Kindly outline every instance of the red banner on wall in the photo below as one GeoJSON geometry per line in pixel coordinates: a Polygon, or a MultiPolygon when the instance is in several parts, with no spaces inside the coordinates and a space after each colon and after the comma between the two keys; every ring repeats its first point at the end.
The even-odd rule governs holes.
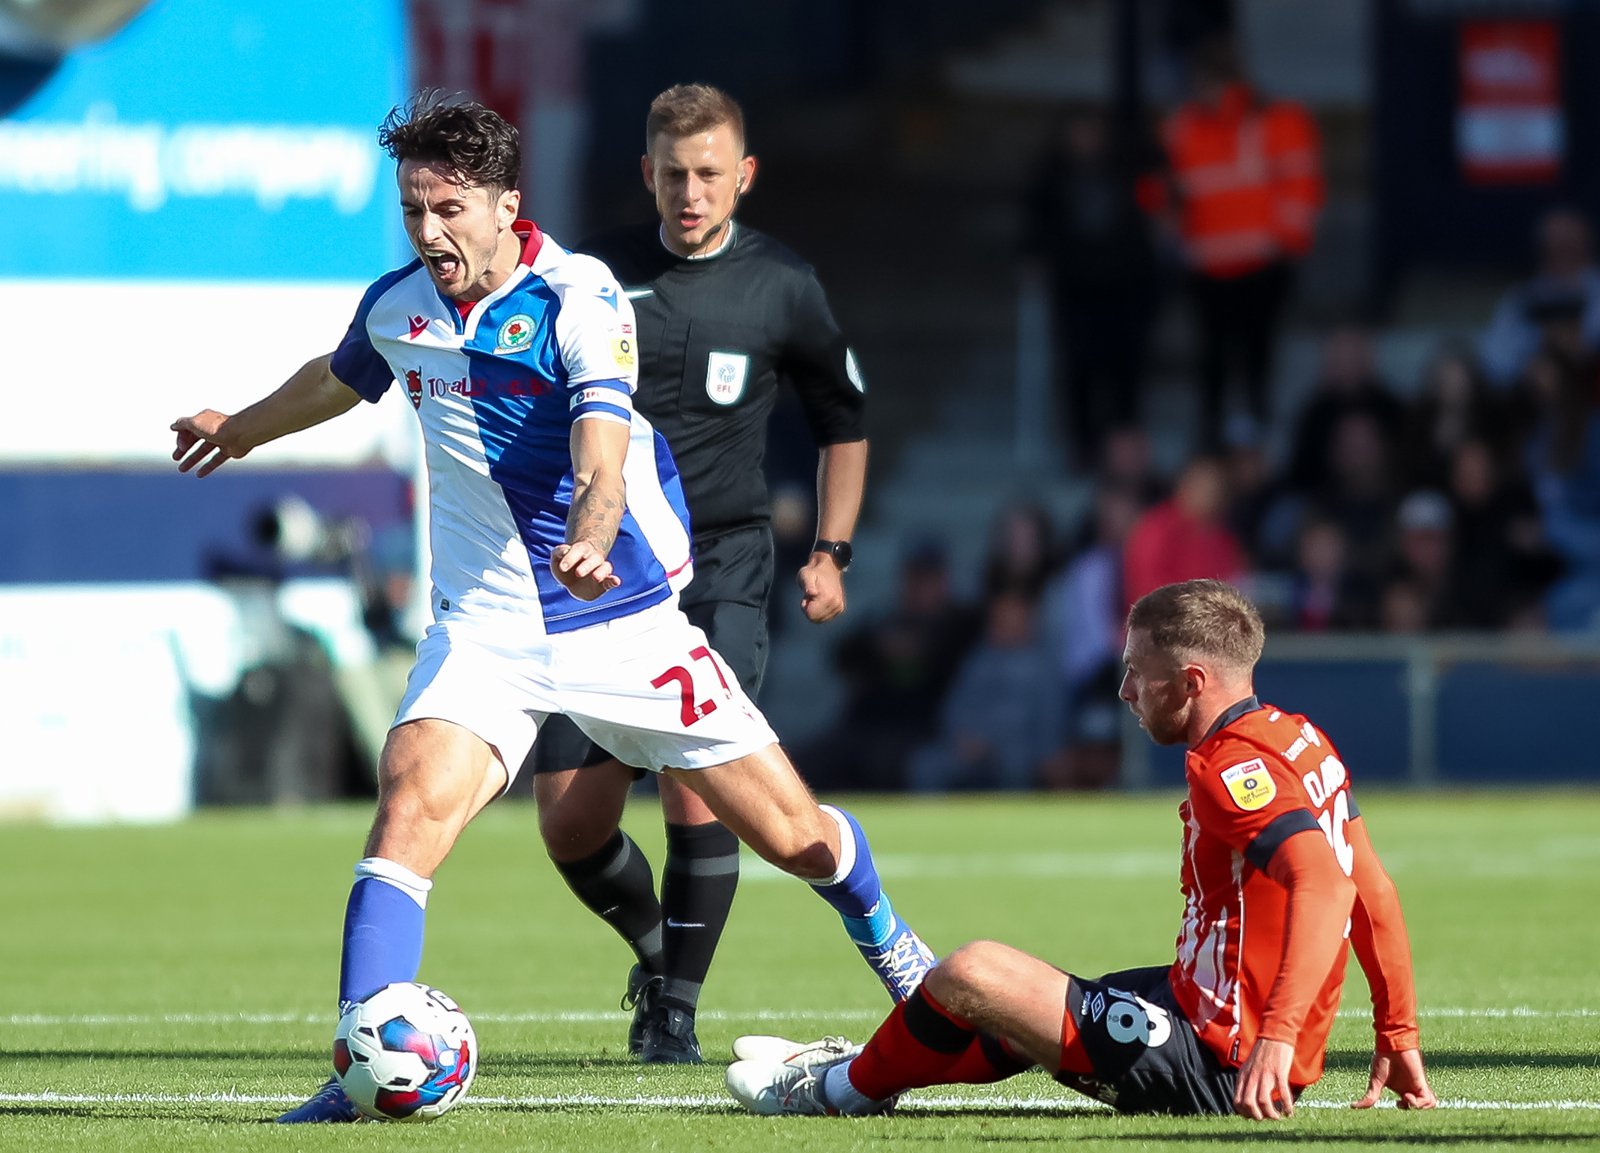
{"type": "Polygon", "coordinates": [[[1459,44],[1459,96],[1457,118],[1457,150],[1463,175],[1469,182],[1483,184],[1531,184],[1552,182],[1558,177],[1565,157],[1566,129],[1561,90],[1559,24],[1551,20],[1522,21],[1468,21],[1461,25],[1459,44]]]}

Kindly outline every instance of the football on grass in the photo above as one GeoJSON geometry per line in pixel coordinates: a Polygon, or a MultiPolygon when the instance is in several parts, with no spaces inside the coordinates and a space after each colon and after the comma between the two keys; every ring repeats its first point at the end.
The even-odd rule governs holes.
{"type": "Polygon", "coordinates": [[[364,1115],[381,1120],[417,1121],[438,1117],[462,1101],[476,1071],[477,1047],[472,1025],[453,1000],[436,989],[414,982],[391,983],[350,1008],[340,1020],[333,1047],[334,1067],[342,1088],[364,1115]]]}

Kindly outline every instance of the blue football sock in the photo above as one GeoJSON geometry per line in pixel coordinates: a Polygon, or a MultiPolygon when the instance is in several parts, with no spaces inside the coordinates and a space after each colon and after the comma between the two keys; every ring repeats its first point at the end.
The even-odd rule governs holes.
{"type": "Polygon", "coordinates": [[[355,866],[356,879],[347,904],[340,975],[339,996],[341,1014],[348,1006],[391,983],[415,980],[419,969],[423,946],[426,900],[432,883],[395,862],[380,858],[365,858],[355,866]]]}
{"type": "Polygon", "coordinates": [[[859,824],[850,813],[830,805],[822,805],[822,810],[835,820],[840,829],[841,841],[838,868],[833,877],[811,882],[818,893],[842,916],[848,935],[859,945],[881,946],[891,939],[898,926],[888,899],[883,892],[866,837],[859,824]]]}

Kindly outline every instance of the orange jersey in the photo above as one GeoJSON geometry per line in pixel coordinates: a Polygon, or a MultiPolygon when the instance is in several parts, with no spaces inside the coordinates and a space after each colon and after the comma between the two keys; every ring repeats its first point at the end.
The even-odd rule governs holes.
{"type": "Polygon", "coordinates": [[[1178,223],[1192,266],[1210,277],[1229,278],[1255,271],[1282,257],[1303,256],[1311,248],[1316,217],[1325,197],[1316,124],[1300,106],[1287,102],[1259,102],[1247,86],[1231,85],[1217,106],[1191,101],[1170,114],[1162,129],[1177,198],[1178,223]]]}
{"type": "Polygon", "coordinates": [[[1181,879],[1185,908],[1170,980],[1178,1002],[1205,1045],[1226,1064],[1238,1067],[1261,1035],[1294,1043],[1291,1083],[1302,1087],[1318,1080],[1344,980],[1352,914],[1359,924],[1358,953],[1374,987],[1380,1049],[1416,1045],[1409,951],[1392,886],[1376,860],[1351,794],[1348,773],[1328,737],[1304,718],[1250,700],[1225,713],[1221,725],[1185,757],[1188,796],[1179,809],[1185,827],[1181,879]],[[1300,887],[1295,916],[1289,916],[1295,885],[1300,887]]]}

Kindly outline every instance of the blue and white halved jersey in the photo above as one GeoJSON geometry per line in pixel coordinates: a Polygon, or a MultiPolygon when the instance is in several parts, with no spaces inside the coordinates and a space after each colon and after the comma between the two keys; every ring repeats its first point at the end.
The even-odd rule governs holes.
{"type": "Polygon", "coordinates": [[[367,400],[376,402],[394,380],[403,381],[422,425],[430,488],[430,538],[435,612],[506,611],[539,617],[530,623],[548,633],[564,632],[631,614],[671,598],[691,577],[687,510],[675,464],[664,440],[632,406],[637,360],[633,310],[605,265],[590,257],[569,253],[525,220],[513,226],[526,243],[519,266],[507,281],[464,314],[437,290],[419,259],[370,286],[330,365],[335,376],[367,400]],[[550,569],[551,552],[564,541],[574,482],[569,443],[571,424],[582,419],[610,420],[632,426],[625,467],[626,509],[609,559],[622,584],[594,601],[580,601],[559,584],[550,569]]]}

